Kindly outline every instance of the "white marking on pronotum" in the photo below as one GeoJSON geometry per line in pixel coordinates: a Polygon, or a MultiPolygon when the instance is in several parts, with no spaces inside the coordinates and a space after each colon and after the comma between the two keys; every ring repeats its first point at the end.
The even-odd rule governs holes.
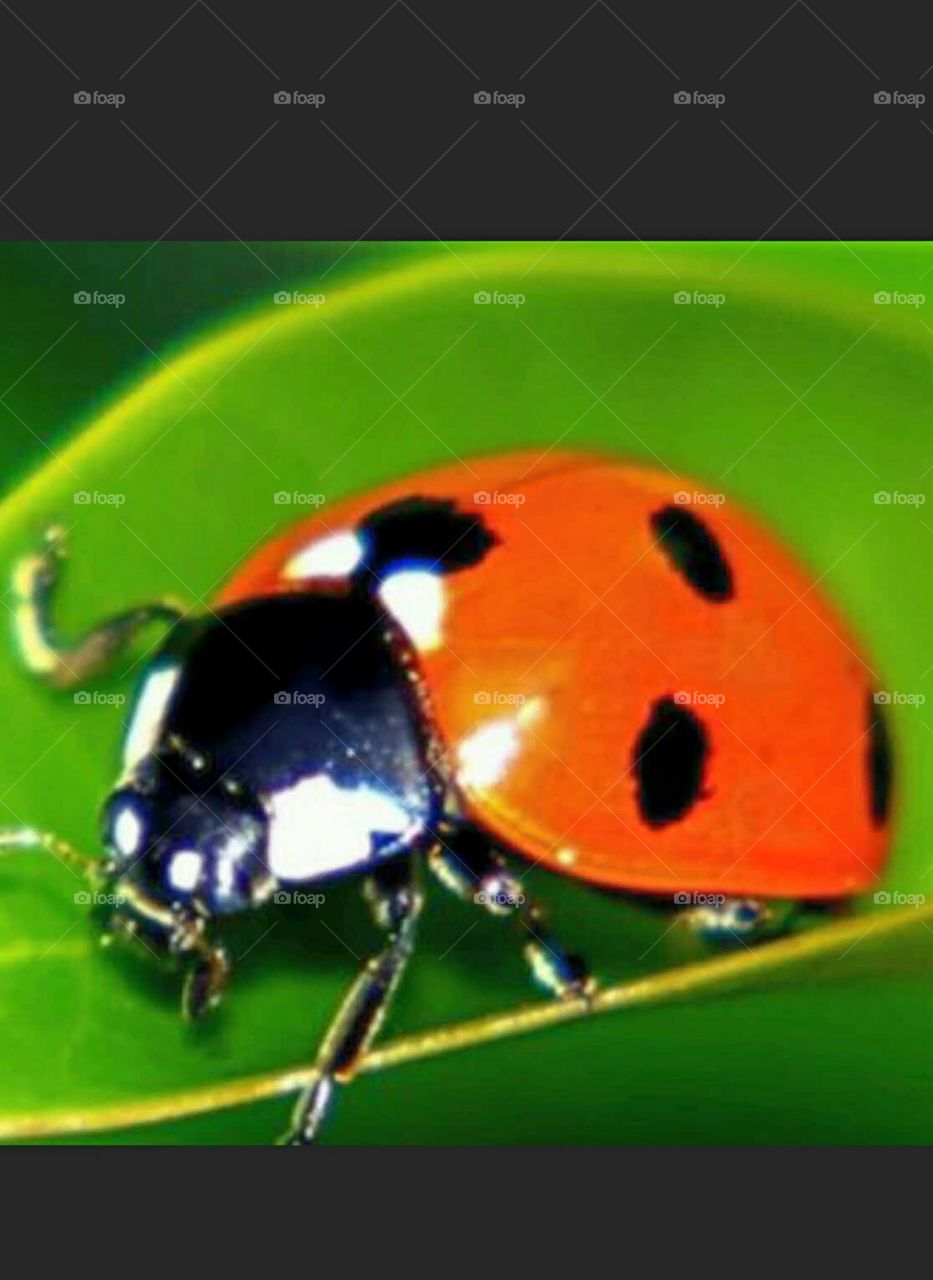
{"type": "Polygon", "coordinates": [[[160,736],[169,702],[176,686],[180,671],[178,664],[154,668],[147,677],[142,687],[135,706],[124,746],[123,763],[125,773],[131,772],[140,761],[155,748],[160,736]]]}
{"type": "Polygon", "coordinates": [[[424,653],[435,649],[441,642],[441,629],[445,605],[445,591],[442,575],[426,569],[407,569],[391,573],[380,587],[379,595],[384,605],[404,629],[415,646],[424,653]]]}
{"type": "Polygon", "coordinates": [[[314,540],[290,558],[284,569],[284,577],[291,579],[299,579],[319,577],[346,577],[359,567],[364,557],[364,546],[358,534],[352,530],[332,533],[314,540]]]}
{"type": "Polygon", "coordinates": [[[371,858],[373,834],[391,834],[407,840],[423,826],[396,798],[383,791],[364,786],[341,789],[327,774],[316,774],[265,797],[264,802],[269,818],[267,857],[270,871],[279,880],[298,881],[360,865],[371,858]]]}
{"type": "Polygon", "coordinates": [[[171,886],[180,892],[190,893],[196,888],[200,880],[204,862],[203,855],[196,850],[185,850],[178,851],[172,855],[168,869],[168,879],[171,886]]]}

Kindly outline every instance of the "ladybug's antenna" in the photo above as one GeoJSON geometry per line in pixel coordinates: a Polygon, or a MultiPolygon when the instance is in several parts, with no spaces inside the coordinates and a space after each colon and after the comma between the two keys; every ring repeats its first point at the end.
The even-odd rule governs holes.
{"type": "Polygon", "coordinates": [[[102,877],[99,861],[53,833],[37,831],[31,828],[22,827],[10,829],[0,829],[0,857],[8,853],[19,852],[43,852],[49,854],[92,883],[98,882],[102,877]]]}

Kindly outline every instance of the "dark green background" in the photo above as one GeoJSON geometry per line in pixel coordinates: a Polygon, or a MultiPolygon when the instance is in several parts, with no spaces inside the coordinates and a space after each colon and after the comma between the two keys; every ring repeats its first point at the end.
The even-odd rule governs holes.
{"type": "MultiPolygon", "coordinates": [[[[0,557],[10,562],[51,518],[75,525],[62,615],[73,628],[148,594],[207,595],[253,542],[295,514],[271,501],[275,490],[323,491],[329,500],[457,454],[525,446],[595,447],[666,463],[757,508],[803,555],[864,636],[889,689],[929,694],[931,529],[925,507],[875,505],[876,490],[929,494],[932,369],[928,307],[875,306],[876,290],[923,292],[930,246],[754,245],[356,246],[325,276],[347,246],[158,244],[119,282],[147,245],[51,245],[79,280],[39,244],[0,247],[0,432],[7,501],[0,510],[0,557]],[[276,289],[326,292],[321,310],[273,307],[276,289]],[[122,309],[74,306],[77,288],[127,294],[122,309]],[[73,505],[76,489],[126,493],[122,508],[73,505]],[[474,307],[476,289],[524,293],[523,307],[474,307]],[[726,293],[722,308],[673,305],[678,289],[726,293]]],[[[870,940],[809,970],[732,995],[600,1019],[363,1080],[342,1100],[331,1141],[933,1141],[929,1077],[933,935],[875,952],[870,940]]],[[[320,917],[256,918],[240,925],[234,950],[244,956],[226,1008],[212,1026],[193,1032],[177,1023],[177,983],[130,956],[99,955],[66,871],[18,860],[0,866],[0,1116],[114,1102],[305,1060],[361,951],[373,941],[350,885],[331,893],[320,917]]],[[[25,681],[7,640],[0,681],[8,728],[0,751],[4,820],[43,824],[95,848],[96,810],[114,772],[123,712],[110,706],[78,707],[25,681]]],[[[421,949],[390,1030],[425,1027],[527,1000],[523,969],[507,929],[474,915],[434,893],[421,949]]],[[[650,972],[698,953],[663,919],[534,869],[527,883],[607,979],[650,972]]],[[[900,827],[888,887],[920,894],[929,881],[931,724],[925,706],[896,707],[900,827]]],[[[282,1127],[281,1103],[111,1137],[132,1141],[265,1141],[282,1127]]],[[[115,678],[104,689],[128,693],[131,680],[115,678]]]]}

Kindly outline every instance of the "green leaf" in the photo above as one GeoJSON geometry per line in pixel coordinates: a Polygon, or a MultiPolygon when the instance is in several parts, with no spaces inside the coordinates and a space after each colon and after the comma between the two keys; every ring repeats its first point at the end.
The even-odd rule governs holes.
{"type": "MultiPolygon", "coordinates": [[[[113,403],[0,507],[0,561],[12,565],[51,520],[69,526],[72,557],[59,606],[63,626],[72,632],[146,597],[173,593],[192,605],[209,598],[244,555],[297,514],[276,492],[323,493],[328,501],[453,457],[518,447],[592,447],[669,464],[758,508],[806,558],[865,636],[888,688],[921,693],[928,684],[932,539],[921,508],[875,506],[875,490],[924,491],[931,392],[930,334],[915,312],[872,305],[873,281],[841,248],[787,247],[739,258],[742,248],[666,246],[631,247],[533,245],[443,253],[357,281],[301,283],[307,293],[327,291],[324,306],[268,306],[153,366],[149,377],[113,403]],[[726,292],[724,306],[673,305],[677,288],[726,292]],[[524,305],[474,305],[476,290],[525,295],[524,305]],[[122,496],[123,502],[74,503],[75,492],[122,496]]],[[[343,1099],[328,1136],[332,1141],[699,1140],[931,1140],[933,1117],[919,1051],[931,1016],[926,915],[876,909],[884,948],[859,932],[787,966],[786,981],[766,981],[751,957],[741,972],[704,985],[704,1000],[610,1015],[363,1077],[343,1099]],[[882,1084],[896,1080],[897,1106],[882,1084]]],[[[66,1114],[117,1126],[103,1138],[125,1141],[266,1141],[282,1127],[288,1104],[281,1099],[176,1122],[191,1091],[244,1091],[240,1082],[306,1065],[357,960],[376,941],[353,884],[336,887],[319,910],[270,911],[237,923],[230,938],[238,962],[227,1004],[210,1024],[190,1030],[178,1018],[178,981],[140,953],[99,950],[78,881],[64,868],[26,855],[0,860],[0,1134],[38,1133],[66,1114]],[[121,1117],[168,1098],[158,1126],[120,1132],[121,1117]]],[[[40,689],[16,667],[11,643],[0,673],[5,722],[1,821],[53,830],[94,852],[98,809],[114,777],[126,704],[83,702],[40,689]]],[[[434,891],[418,956],[390,1024],[391,1035],[408,1034],[526,1004],[528,988],[513,934],[434,891]]],[[[526,883],[608,980],[653,974],[701,954],[662,918],[535,868],[526,883]]],[[[899,838],[889,874],[892,891],[922,894],[930,864],[928,779],[933,738],[923,706],[894,707],[900,764],[899,838]]],[[[140,668],[126,664],[97,691],[125,699],[140,668]]]]}

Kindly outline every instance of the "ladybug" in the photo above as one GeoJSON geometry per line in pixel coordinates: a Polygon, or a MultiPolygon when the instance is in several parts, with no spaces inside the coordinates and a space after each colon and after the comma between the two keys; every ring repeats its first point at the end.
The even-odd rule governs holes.
{"type": "Polygon", "coordinates": [[[418,873],[423,863],[446,888],[488,912],[517,919],[532,974],[557,997],[587,999],[595,987],[582,958],[565,949],[524,893],[518,859],[675,910],[709,938],[746,943],[785,928],[792,904],[840,903],[876,885],[890,844],[891,750],[884,715],[858,646],[812,578],[759,522],[684,478],[599,457],[554,452],[488,457],[421,474],[297,522],[245,561],[202,615],[157,603],[129,611],[67,647],[56,643],[50,614],[62,544],[57,534],[16,569],[17,628],[26,665],[60,688],[82,683],[155,620],[168,624],[133,704],[119,778],[104,807],[102,875],[117,901],[106,927],[139,936],[152,949],[188,962],[182,1006],[194,1018],[219,1003],[231,966],[213,925],[301,886],[357,874],[386,945],[361,968],[319,1049],[317,1080],[298,1101],[287,1142],[314,1142],[337,1084],[347,1081],[377,1033],[413,946],[423,896],[418,873]]]}

